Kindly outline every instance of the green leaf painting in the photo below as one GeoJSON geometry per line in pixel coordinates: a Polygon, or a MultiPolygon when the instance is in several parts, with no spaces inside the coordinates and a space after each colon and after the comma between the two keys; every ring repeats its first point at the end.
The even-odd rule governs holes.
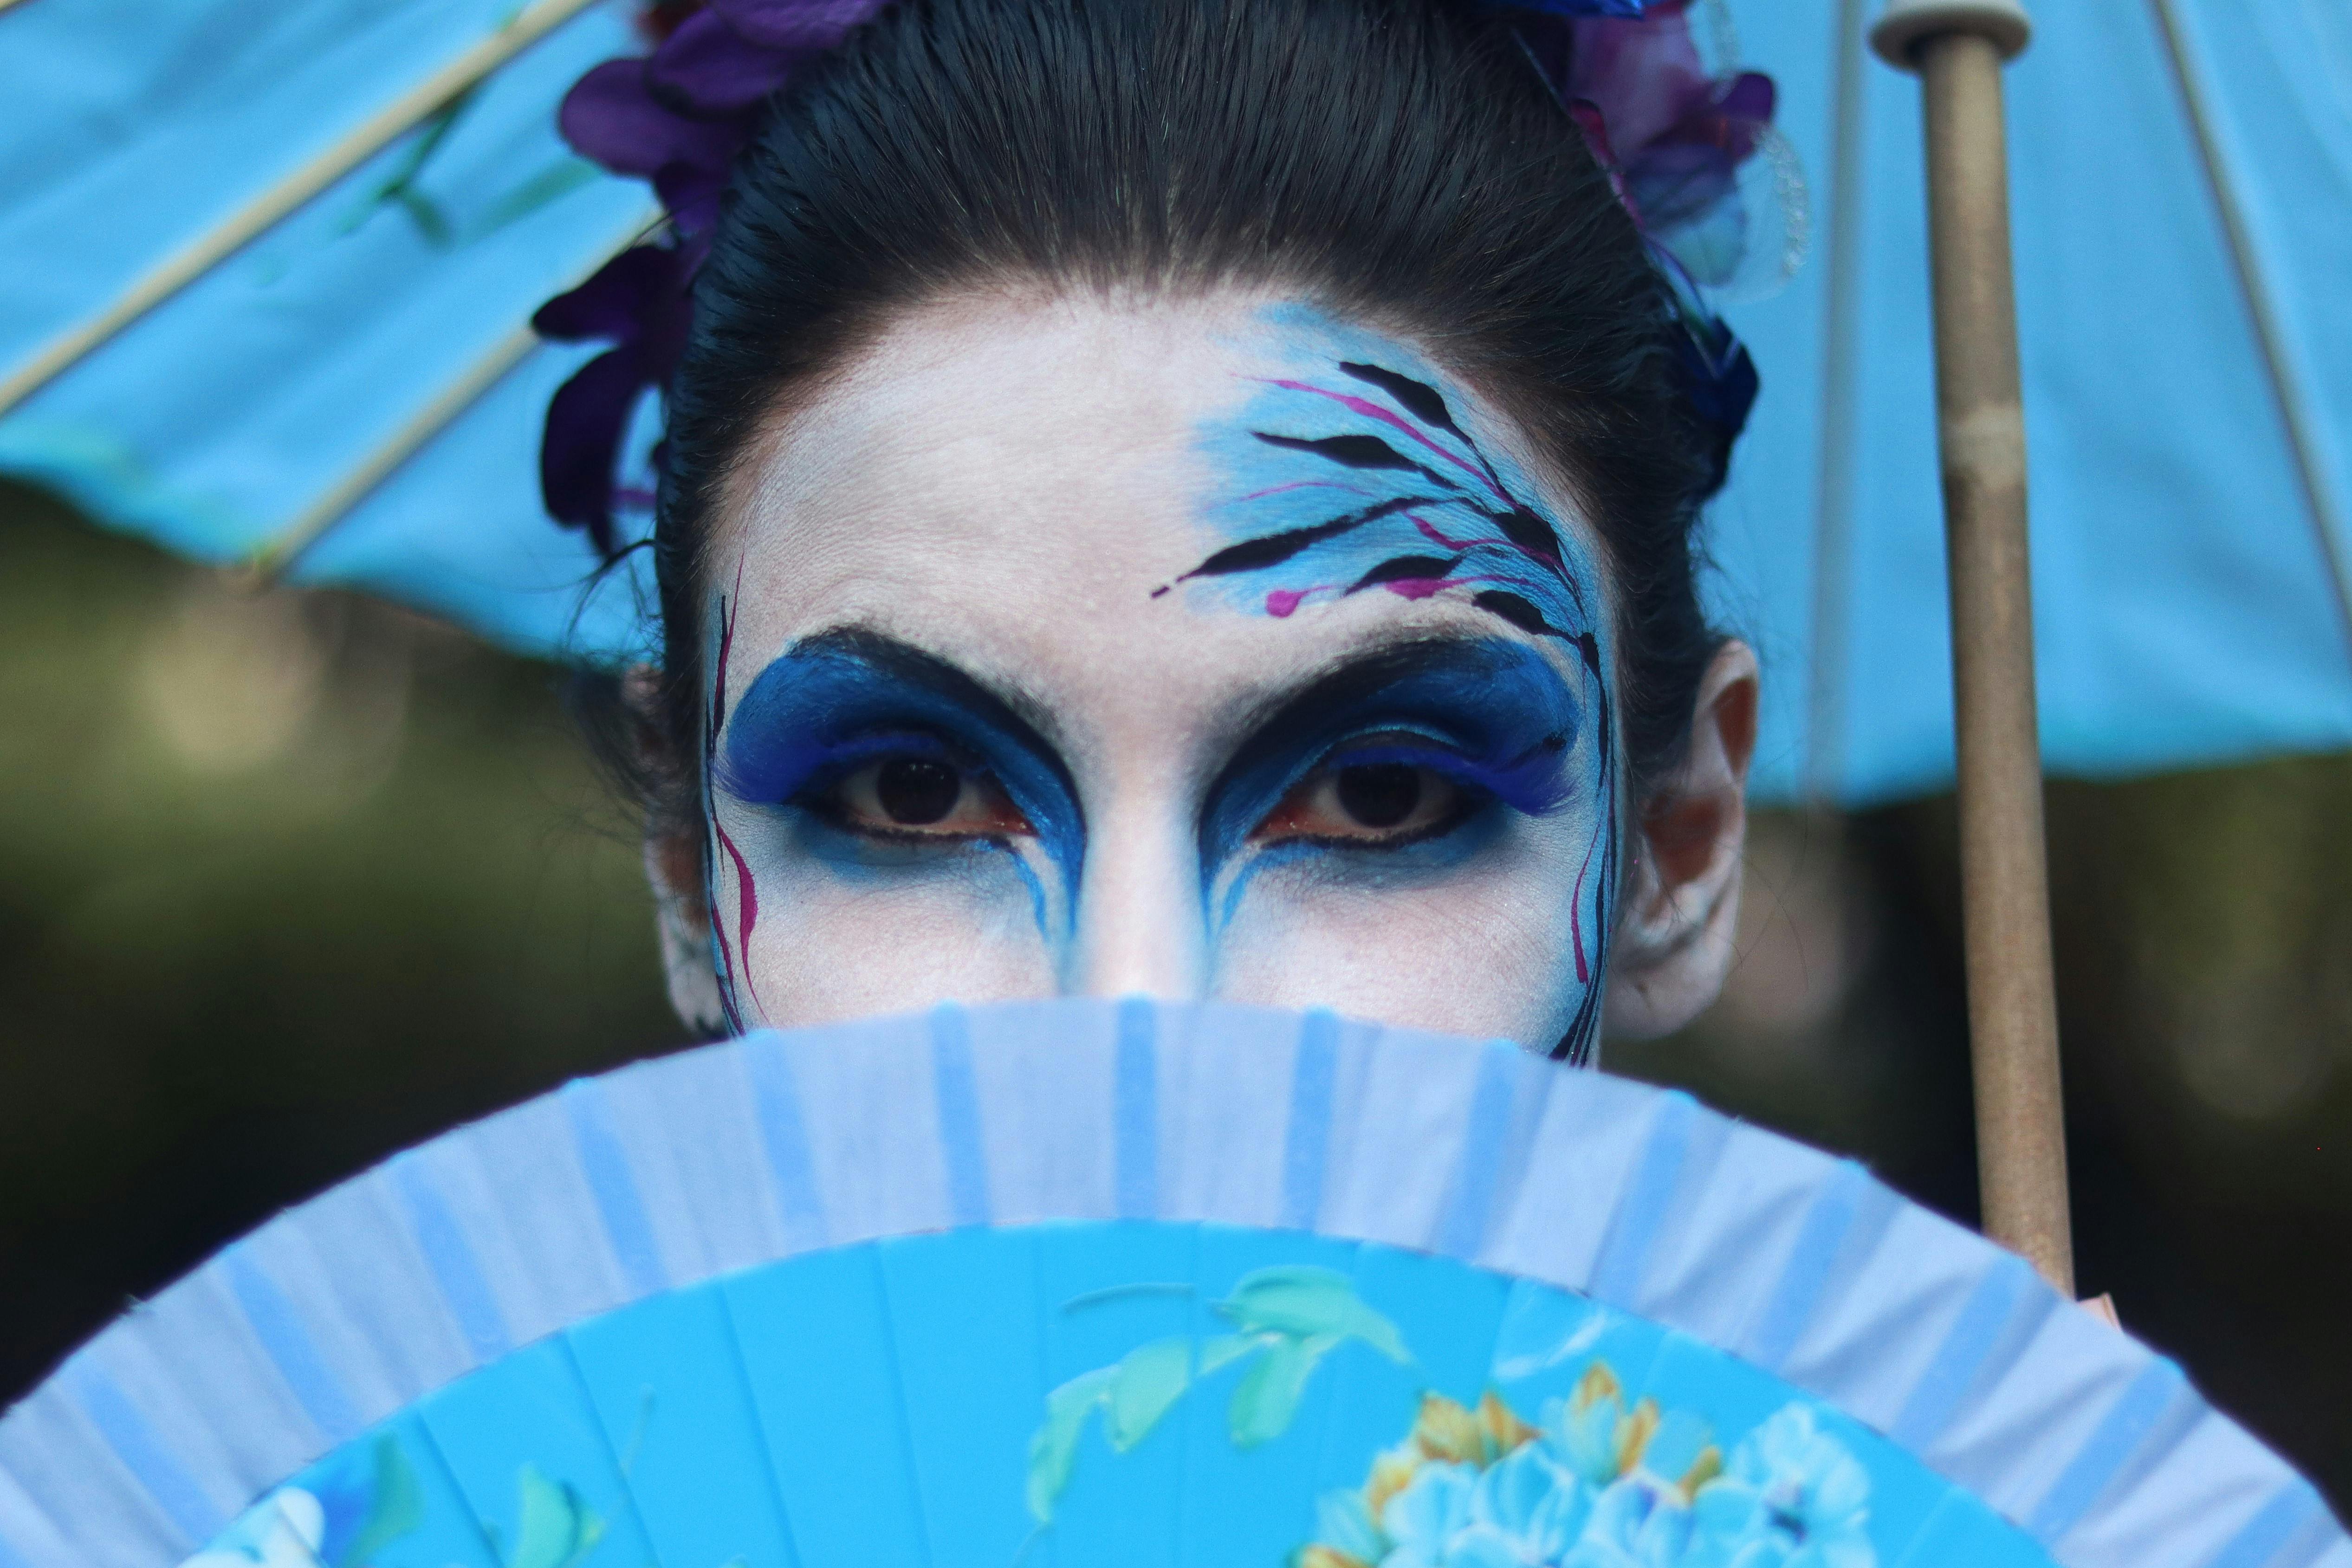
{"type": "Polygon", "coordinates": [[[1234,1394],[1229,1410],[1229,1434],[1234,1446],[1249,1449],[1279,1436],[1288,1428],[1316,1364],[1341,1341],[1338,1335],[1319,1334],[1303,1338],[1286,1337],[1274,1341],[1250,1366],[1234,1394]]]}
{"type": "Polygon", "coordinates": [[[423,1525],[427,1507],[424,1489],[397,1439],[388,1436],[378,1439],[373,1451],[368,1509],[356,1531],[337,1559],[337,1568],[369,1568],[377,1552],[423,1525]]]}
{"type": "Polygon", "coordinates": [[[567,153],[560,154],[497,195],[484,198],[473,192],[479,212],[470,219],[458,218],[446,200],[426,192],[424,181],[478,99],[469,91],[433,113],[393,158],[391,167],[353,203],[335,228],[338,237],[356,233],[381,211],[396,211],[405,216],[432,249],[447,250],[479,242],[603,176],[601,171],[587,160],[567,153]]]}
{"type": "Polygon", "coordinates": [[[532,1466],[525,1465],[520,1474],[520,1515],[514,1547],[507,1555],[506,1568],[573,1568],[591,1552],[604,1535],[605,1525],[571,1485],[551,1480],[532,1466]]]}
{"type": "Polygon", "coordinates": [[[1054,1503],[1066,1484],[1087,1417],[1106,1400],[1118,1369],[1112,1367],[1087,1372],[1054,1390],[1047,1395],[1045,1420],[1031,1439],[1026,1489],[1029,1510],[1042,1523],[1050,1521],[1054,1503]]]}
{"type": "Polygon", "coordinates": [[[1326,1334],[1360,1339],[1401,1365],[1412,1360],[1395,1326],[1359,1298],[1349,1278],[1334,1270],[1309,1266],[1289,1266],[1258,1270],[1244,1278],[1216,1308],[1244,1332],[1270,1332],[1299,1337],[1326,1334]]]}
{"type": "Polygon", "coordinates": [[[1188,1338],[1175,1337],[1148,1343],[1121,1359],[1110,1385],[1108,1434],[1114,1450],[1123,1453],[1134,1448],[1181,1395],[1192,1378],[1192,1342],[1188,1338]]]}
{"type": "MultiPolygon", "coordinates": [[[[1228,1405],[1228,1435],[1236,1447],[1250,1449],[1283,1435],[1296,1416],[1314,1370],[1328,1353],[1353,1339],[1402,1365],[1412,1359],[1395,1325],[1360,1299],[1349,1276],[1305,1265],[1260,1269],[1244,1277],[1213,1309],[1235,1331],[1199,1339],[1183,1334],[1146,1342],[1113,1364],[1079,1374],[1047,1394],[1044,1421],[1031,1439],[1026,1489],[1029,1510],[1041,1525],[1051,1523],[1055,1504],[1069,1481],[1088,1420],[1099,1411],[1105,1440],[1115,1454],[1125,1454],[1142,1442],[1194,1384],[1231,1366],[1244,1366],[1228,1405]]],[[[1065,1311],[1079,1310],[1126,1292],[1097,1291],[1065,1304],[1065,1311]]],[[[1170,1286],[1136,1286],[1131,1291],[1165,1291],[1170,1286]]]]}

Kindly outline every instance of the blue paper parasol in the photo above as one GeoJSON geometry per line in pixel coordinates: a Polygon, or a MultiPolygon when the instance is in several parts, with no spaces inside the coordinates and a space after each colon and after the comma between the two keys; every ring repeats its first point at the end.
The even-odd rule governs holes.
{"type": "MultiPolygon", "coordinates": [[[[160,14],[125,0],[33,0],[0,9],[0,55],[15,64],[0,133],[0,470],[57,487],[101,520],[210,563],[263,562],[298,582],[354,584],[450,616],[520,648],[602,658],[642,647],[629,580],[608,580],[583,610],[593,552],[544,520],[534,482],[538,422],[552,390],[595,348],[533,343],[530,310],[591,270],[651,218],[649,193],[572,159],[554,132],[556,100],[591,62],[644,49],[621,0],[205,0],[160,14]]],[[[2352,26],[2336,8],[2287,0],[2085,0],[2045,8],[2041,40],[2011,70],[2019,284],[2031,433],[2042,726],[2053,769],[2094,776],[2351,743],[2352,317],[2334,299],[2352,268],[2352,26]]],[[[1763,369],[1764,395],[1713,527],[1725,618],[1759,640],[1769,670],[1759,788],[1864,802],[1938,785],[1951,772],[1950,662],[1936,470],[1919,132],[1911,84],[1866,57],[1866,0],[1810,5],[1730,0],[1742,57],[1780,82],[1776,120],[1814,197],[1814,258],[1776,298],[1727,307],[1763,369]]]]}
{"type": "Polygon", "coordinates": [[[756,1568],[1014,1563],[1424,1568],[2346,1568],[2352,1547],[2313,1490],[2198,1397],[2173,1365],[2047,1289],[2021,1260],[1899,1199],[1859,1169],[1649,1088],[1479,1044],[1286,1012],[1129,1002],[1024,1004],[750,1038],[586,1080],[424,1146],[279,1218],[110,1329],[0,1423],[0,1562],[18,1568],[756,1568]]]}
{"type": "Polygon", "coordinates": [[[557,135],[553,109],[567,87],[598,60],[640,49],[631,6],[579,0],[215,0],[156,10],[127,0],[34,0],[0,14],[0,55],[16,67],[0,120],[0,469],[58,489],[98,519],[215,564],[266,561],[295,582],[352,584],[467,624],[512,647],[609,652],[634,647],[637,604],[625,575],[585,595],[597,559],[583,539],[548,523],[536,486],[539,425],[550,395],[593,349],[540,344],[527,324],[532,311],[642,232],[656,214],[650,194],[577,159],[557,135]]]}

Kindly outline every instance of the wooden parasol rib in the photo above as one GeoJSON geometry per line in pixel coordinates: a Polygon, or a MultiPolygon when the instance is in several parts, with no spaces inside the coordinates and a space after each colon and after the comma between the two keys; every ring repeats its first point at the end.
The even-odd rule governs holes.
{"type": "MultiPolygon", "coordinates": [[[[250,553],[243,568],[248,583],[266,586],[283,578],[314,544],[448,426],[513,372],[541,341],[527,321],[505,334],[453,382],[425,402],[342,478],[250,553]]],[[[643,241],[667,220],[658,212],[633,225],[623,240],[598,254],[594,265],[582,270],[583,281],[619,252],[643,241]]]]}
{"type": "Polygon", "coordinates": [[[0,415],[4,415],[136,321],[202,277],[527,48],[589,7],[597,0],[538,0],[499,31],[472,47],[218,224],[162,261],[97,313],[58,334],[0,383],[0,415]]]}
{"type": "Polygon", "coordinates": [[[2189,42],[2176,0],[2151,0],[2151,6],[2193,131],[2202,165],[2231,252],[2235,271],[2311,514],[2318,544],[2347,634],[2352,632],[2352,526],[2321,456],[2320,421],[2289,344],[2260,243],[2233,182],[2211,96],[2189,42]]]}
{"type": "Polygon", "coordinates": [[[1880,55],[1923,78],[1939,431],[1953,628],[1963,921],[1984,1232],[2023,1256],[2071,1298],[2074,1273],[2036,708],[2027,522],[2026,458],[2011,258],[2001,67],[2028,43],[2031,24],[2019,0],[1894,0],[1871,35],[1880,55]]]}

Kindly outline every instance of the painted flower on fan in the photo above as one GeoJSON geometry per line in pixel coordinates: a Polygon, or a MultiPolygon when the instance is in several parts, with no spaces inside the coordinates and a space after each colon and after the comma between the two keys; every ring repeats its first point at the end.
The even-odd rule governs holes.
{"type": "Polygon", "coordinates": [[[1869,1479],[1861,1464],[1832,1436],[1820,1430],[1811,1409],[1792,1405],[1775,1415],[1739,1444],[1723,1475],[1702,1489],[1695,1505],[1696,1530],[1703,1549],[1689,1559],[1695,1568],[1870,1568],[1875,1557],[1867,1534],[1869,1479]]]}
{"type": "Polygon", "coordinates": [[[288,1487],[268,1495],[244,1513],[205,1550],[185,1560],[180,1568],[320,1568],[326,1532],[326,1511],[319,1499],[303,1489],[288,1487]]]}
{"type": "Polygon", "coordinates": [[[1528,1424],[1490,1390],[1474,1409],[1436,1394],[1425,1395],[1407,1440],[1377,1457],[1364,1489],[1327,1495],[1319,1503],[1316,1542],[1299,1552],[1294,1568],[1875,1568],[1865,1530],[1868,1481],[1859,1464],[1799,1405],[1781,1412],[1742,1442],[1727,1469],[1704,1422],[1686,1412],[1662,1413],[1653,1399],[1629,1404],[1613,1372],[1596,1362],[1567,1399],[1552,1401],[1542,1426],[1528,1424]]]}
{"type": "Polygon", "coordinates": [[[1638,1467],[1661,1422],[1656,1402],[1644,1399],[1628,1409],[1620,1382],[1606,1363],[1595,1362],[1590,1366],[1569,1398],[1552,1403],[1546,1412],[1546,1435],[1561,1463],[1588,1484],[1602,1486],[1638,1467]]]}

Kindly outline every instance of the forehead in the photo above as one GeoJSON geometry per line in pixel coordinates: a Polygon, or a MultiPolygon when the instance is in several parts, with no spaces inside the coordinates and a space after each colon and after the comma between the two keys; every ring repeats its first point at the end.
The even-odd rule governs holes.
{"type": "MultiPolygon", "coordinates": [[[[1265,298],[1232,293],[1177,300],[1009,295],[945,300],[903,316],[779,423],[740,477],[715,542],[713,583],[740,584],[738,637],[759,658],[807,633],[850,623],[880,627],[1029,684],[1262,674],[1270,685],[1367,639],[1457,628],[1495,629],[1458,595],[1358,595],[1289,618],[1218,612],[1188,593],[1160,594],[1226,539],[1213,516],[1240,485],[1263,486],[1267,464],[1229,461],[1236,420],[1268,386],[1381,343],[1390,361],[1423,363],[1411,349],[1265,298]]],[[[1458,418],[1495,452],[1520,455],[1520,433],[1457,385],[1441,380],[1458,418]]],[[[1581,533],[1576,511],[1553,487],[1535,485],[1560,530],[1581,533]]]]}

